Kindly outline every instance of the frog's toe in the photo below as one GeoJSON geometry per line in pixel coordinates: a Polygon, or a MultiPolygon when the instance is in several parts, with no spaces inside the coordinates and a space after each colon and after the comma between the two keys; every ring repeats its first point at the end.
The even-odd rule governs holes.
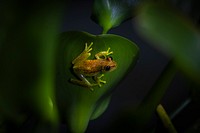
{"type": "Polygon", "coordinates": [[[102,80],[99,80],[98,83],[99,87],[102,87],[102,84],[100,83],[106,84],[106,81],[102,80]]]}
{"type": "Polygon", "coordinates": [[[113,53],[113,51],[112,51],[107,54],[108,55],[114,54],[113,53]]]}
{"type": "Polygon", "coordinates": [[[106,84],[106,81],[102,80],[100,82],[104,84],[106,84]]]}
{"type": "Polygon", "coordinates": [[[110,46],[107,51],[107,55],[106,53],[107,56],[113,54],[113,51],[110,51],[110,46]]]}
{"type": "Polygon", "coordinates": [[[93,92],[95,90],[91,87],[88,88],[93,92]]]}
{"type": "Polygon", "coordinates": [[[90,52],[92,49],[91,45],[92,47],[93,43],[93,42],[90,42],[92,43],[88,46],[87,42],[86,44],[85,42],[85,51],[90,52]]]}
{"type": "Polygon", "coordinates": [[[101,87],[102,87],[101,83],[98,83],[98,86],[101,87]]]}

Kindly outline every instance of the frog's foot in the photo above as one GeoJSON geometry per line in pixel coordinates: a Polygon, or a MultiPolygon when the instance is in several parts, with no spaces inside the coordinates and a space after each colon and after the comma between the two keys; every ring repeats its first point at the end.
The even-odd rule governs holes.
{"type": "Polygon", "coordinates": [[[88,46],[87,42],[86,44],[85,42],[85,48],[82,53],[75,58],[72,62],[73,65],[74,63],[74,65],[84,60],[88,60],[86,59],[91,55],[90,51],[92,50],[91,45],[92,47],[93,43],[92,41],[90,45],[88,46]]]}
{"type": "Polygon", "coordinates": [[[97,77],[95,77],[95,81],[96,81],[98,86],[101,87],[102,86],[101,83],[105,84],[107,82],[101,79],[104,75],[103,73],[101,76],[97,77]]]}
{"type": "Polygon", "coordinates": [[[113,54],[113,51],[109,52],[110,50],[110,46],[106,52],[106,56],[113,54]]]}
{"type": "Polygon", "coordinates": [[[93,43],[92,41],[89,46],[87,45],[89,44],[85,43],[85,50],[84,51],[88,53],[92,50],[91,45],[92,47],[93,43]]]}
{"type": "Polygon", "coordinates": [[[96,59],[101,59],[102,56],[105,60],[107,57],[107,56],[113,54],[113,52],[112,50],[111,52],[109,47],[107,51],[102,51],[98,53],[95,55],[96,59]]]}

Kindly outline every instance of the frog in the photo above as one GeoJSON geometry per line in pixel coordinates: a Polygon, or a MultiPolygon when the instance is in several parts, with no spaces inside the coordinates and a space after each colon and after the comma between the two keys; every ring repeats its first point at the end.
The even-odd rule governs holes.
{"type": "Polygon", "coordinates": [[[70,81],[74,84],[85,87],[90,88],[91,91],[94,91],[93,87],[97,86],[102,87],[102,84],[106,84],[106,81],[101,78],[105,76],[104,75],[105,73],[110,72],[116,69],[117,68],[117,64],[110,55],[114,53],[113,52],[112,50],[111,52],[109,47],[106,51],[101,51],[95,54],[95,59],[88,59],[91,55],[92,48],[93,42],[91,42],[89,46],[86,42],[85,45],[85,47],[83,51],[72,61],[73,69],[73,71],[77,77],[77,79],[75,79],[71,78],[70,81]],[[92,83],[86,78],[91,76],[94,81],[94,83],[92,83]]]}

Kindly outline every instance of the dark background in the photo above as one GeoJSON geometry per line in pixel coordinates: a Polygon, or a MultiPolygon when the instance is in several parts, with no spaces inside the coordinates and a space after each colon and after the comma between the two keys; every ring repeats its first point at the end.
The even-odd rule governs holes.
{"type": "MultiPolygon", "coordinates": [[[[125,78],[122,82],[120,82],[113,94],[110,104],[106,111],[97,119],[90,122],[87,132],[92,133],[101,132],[104,127],[108,124],[112,122],[113,118],[116,118],[119,113],[124,110],[137,106],[149,91],[168,61],[168,58],[147,42],[138,35],[134,28],[134,18],[131,20],[129,20],[123,23],[119,26],[110,30],[109,33],[114,34],[120,35],[129,39],[137,44],[140,49],[140,56],[138,61],[134,68],[125,78]]],[[[73,30],[85,31],[96,35],[101,34],[102,30],[100,26],[93,22],[90,18],[92,7],[93,0],[76,0],[68,2],[63,18],[63,23],[61,28],[61,32],[73,30]]],[[[181,103],[185,101],[188,96],[189,92],[189,86],[187,81],[181,73],[178,73],[166,93],[161,103],[162,103],[168,113],[171,114],[181,105],[181,103]]],[[[150,123],[155,121],[153,119],[150,123]]]]}

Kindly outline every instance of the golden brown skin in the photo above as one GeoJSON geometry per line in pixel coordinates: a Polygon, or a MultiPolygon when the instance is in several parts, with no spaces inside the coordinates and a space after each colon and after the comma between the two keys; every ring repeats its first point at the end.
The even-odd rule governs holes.
{"type": "Polygon", "coordinates": [[[110,68],[109,72],[110,71],[111,71],[115,69],[116,67],[116,63],[114,61],[110,61],[105,59],[96,59],[94,60],[86,60],[81,62],[80,64],[74,65],[73,70],[79,73],[84,75],[85,76],[95,76],[100,73],[102,72],[106,72],[106,67],[109,66],[110,68]]]}
{"type": "Polygon", "coordinates": [[[113,71],[115,68],[116,70],[117,65],[115,61],[113,61],[111,57],[107,57],[114,52],[109,52],[110,48],[109,47],[107,51],[104,51],[100,52],[95,55],[96,59],[92,60],[87,60],[90,55],[91,55],[90,51],[92,50],[91,46],[94,44],[92,43],[88,46],[87,47],[87,43],[86,43],[84,51],[76,58],[72,61],[73,67],[73,69],[75,73],[80,79],[81,80],[75,79],[71,79],[71,82],[78,85],[88,87],[92,90],[93,90],[92,87],[93,86],[99,85],[101,88],[101,83],[106,83],[106,81],[101,80],[101,77],[105,76],[102,74],[101,76],[97,77],[98,74],[113,71]],[[86,78],[87,76],[92,77],[94,77],[96,84],[91,84],[86,78]]]}

